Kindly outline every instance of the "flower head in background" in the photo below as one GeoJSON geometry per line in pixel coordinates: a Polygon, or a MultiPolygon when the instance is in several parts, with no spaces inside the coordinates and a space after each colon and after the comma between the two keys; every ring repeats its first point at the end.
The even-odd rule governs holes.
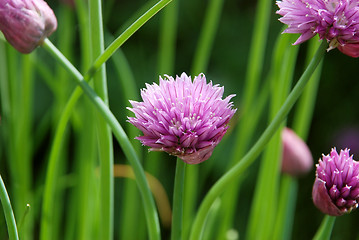
{"type": "Polygon", "coordinates": [[[292,176],[297,176],[305,174],[309,172],[312,168],[313,164],[313,160],[312,155],[308,147],[304,141],[292,130],[288,128],[283,128],[281,135],[283,147],[282,164],[281,168],[282,172],[288,174],[292,176]]]}
{"type": "Polygon", "coordinates": [[[359,163],[353,160],[353,156],[349,156],[349,149],[341,150],[339,155],[334,147],[329,155],[324,155],[317,165],[316,176],[312,192],[313,201],[317,208],[321,210],[324,213],[333,216],[339,216],[345,213],[348,213],[352,210],[358,208],[359,192],[359,163]]]}
{"type": "Polygon", "coordinates": [[[359,0],[283,0],[277,2],[279,9],[276,13],[282,16],[279,20],[288,26],[288,28],[284,30],[284,33],[297,33],[301,34],[300,36],[294,44],[299,44],[313,37],[318,34],[320,38],[329,41],[329,50],[333,49],[337,47],[343,53],[352,57],[359,57],[359,0]]]}
{"type": "Polygon", "coordinates": [[[129,122],[139,129],[143,132],[143,136],[136,137],[144,145],[149,146],[151,151],[164,151],[180,158],[185,162],[191,164],[197,164],[208,159],[211,155],[215,146],[219,143],[226,132],[228,128],[227,124],[237,110],[232,108],[232,104],[229,100],[236,95],[231,95],[222,100],[224,88],[206,81],[205,75],[201,74],[194,78],[193,82],[184,72],[180,77],[176,75],[176,79],[170,76],[165,76],[165,78],[159,78],[159,85],[153,83],[152,85],[146,84],[146,88],[141,90],[141,95],[144,102],[130,101],[132,108],[127,108],[135,114],[135,117],[129,117],[129,122]]]}
{"type": "Polygon", "coordinates": [[[43,42],[43,40],[53,33],[57,27],[57,21],[53,11],[43,0],[0,0],[0,29],[3,33],[7,41],[17,50],[22,53],[30,53],[43,42]]]}

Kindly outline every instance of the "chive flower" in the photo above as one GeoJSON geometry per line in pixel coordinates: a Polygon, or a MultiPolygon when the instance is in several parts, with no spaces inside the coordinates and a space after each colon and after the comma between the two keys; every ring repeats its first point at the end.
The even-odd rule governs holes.
{"type": "Polygon", "coordinates": [[[334,147],[331,151],[330,155],[324,155],[317,165],[316,176],[312,192],[313,201],[316,207],[324,213],[333,216],[339,216],[345,213],[349,213],[350,212],[358,207],[359,193],[359,163],[354,160],[352,155],[349,155],[349,149],[341,150],[339,155],[334,147]]]}
{"type": "Polygon", "coordinates": [[[17,50],[22,53],[30,53],[37,47],[42,44],[43,40],[52,34],[57,29],[57,20],[52,10],[45,1],[41,0],[0,0],[0,29],[3,33],[7,41],[17,50]]]}
{"type": "Polygon", "coordinates": [[[190,76],[183,73],[180,77],[176,75],[176,79],[167,75],[163,78],[159,77],[159,84],[146,84],[146,88],[141,90],[141,95],[144,102],[130,101],[132,108],[127,108],[134,113],[136,117],[128,117],[128,121],[143,132],[143,136],[136,137],[142,144],[150,147],[149,151],[163,151],[178,157],[188,164],[198,164],[208,159],[211,155],[215,147],[221,140],[228,128],[228,124],[237,109],[232,109],[233,104],[229,100],[236,95],[230,95],[224,99],[221,99],[225,88],[206,82],[206,78],[204,74],[199,75],[192,81],[190,76]]]}
{"type": "Polygon", "coordinates": [[[296,177],[308,173],[312,169],[313,165],[313,160],[312,155],[308,146],[294,131],[290,129],[285,127],[281,132],[282,146],[283,144],[282,160],[281,171],[294,177],[296,177]]]}
{"type": "Polygon", "coordinates": [[[337,47],[343,53],[352,57],[359,57],[359,1],[355,0],[283,0],[277,2],[279,9],[276,13],[282,16],[279,20],[289,26],[284,31],[284,33],[297,33],[301,34],[294,44],[298,44],[302,43],[318,34],[320,38],[329,41],[329,46],[328,51],[337,47]]]}

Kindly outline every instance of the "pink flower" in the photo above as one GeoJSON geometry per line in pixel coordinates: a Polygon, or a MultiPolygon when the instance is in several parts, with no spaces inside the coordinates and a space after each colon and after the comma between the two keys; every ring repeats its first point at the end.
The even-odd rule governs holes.
{"type": "Polygon", "coordinates": [[[292,176],[298,176],[309,172],[312,168],[313,164],[313,160],[312,155],[308,147],[304,141],[292,130],[288,128],[284,128],[281,135],[282,139],[283,148],[282,161],[282,172],[288,174],[292,176]]]}
{"type": "Polygon", "coordinates": [[[215,146],[219,143],[226,132],[228,128],[227,124],[237,110],[232,108],[232,104],[229,100],[236,95],[231,95],[222,100],[224,88],[217,85],[212,85],[212,82],[207,84],[204,74],[195,77],[193,81],[184,72],[180,77],[176,76],[176,79],[170,76],[165,75],[165,79],[159,78],[159,86],[155,82],[151,85],[147,84],[145,89],[141,90],[141,95],[144,102],[130,101],[132,108],[127,108],[135,114],[135,117],[129,117],[129,122],[135,126],[143,132],[143,136],[136,137],[144,145],[149,146],[151,151],[164,151],[180,158],[185,162],[191,164],[197,164],[208,159],[211,155],[215,146]]]}
{"type": "Polygon", "coordinates": [[[329,155],[323,156],[323,160],[319,160],[319,164],[317,164],[316,177],[312,191],[313,201],[317,208],[321,210],[324,213],[333,216],[339,216],[345,213],[348,213],[358,207],[359,193],[359,163],[353,160],[353,156],[349,156],[349,149],[341,150],[339,155],[334,147],[329,155]]]}
{"type": "Polygon", "coordinates": [[[283,33],[297,33],[301,34],[300,36],[294,44],[299,44],[311,38],[317,34],[319,35],[320,39],[326,39],[329,43],[329,50],[336,48],[336,47],[345,54],[354,57],[359,56],[359,48],[355,46],[359,43],[359,1],[349,0],[281,0],[283,1],[276,1],[279,8],[277,14],[284,16],[278,19],[289,27],[283,33]]]}
{"type": "Polygon", "coordinates": [[[22,53],[30,53],[43,42],[43,40],[52,34],[57,29],[57,20],[51,8],[42,0],[0,0],[0,29],[9,43],[17,50],[22,53]]]}

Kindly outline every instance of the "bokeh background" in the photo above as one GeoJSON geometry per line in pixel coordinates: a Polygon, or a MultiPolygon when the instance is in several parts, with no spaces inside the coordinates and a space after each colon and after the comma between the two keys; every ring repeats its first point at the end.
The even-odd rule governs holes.
{"type": "MultiPolygon", "coordinates": [[[[355,160],[359,157],[359,97],[358,59],[351,58],[334,49],[325,55],[313,118],[307,142],[315,162],[324,154],[328,154],[332,147],[343,148],[350,148],[355,160]]],[[[162,12],[159,13],[130,38],[121,48],[132,71],[139,93],[146,83],[158,82],[158,76],[165,74],[174,75],[186,72],[194,76],[200,72],[192,72],[194,53],[196,49],[208,0],[179,0],[178,5],[176,52],[173,68],[170,72],[161,72],[159,68],[159,34],[162,12]]],[[[240,122],[242,98],[252,36],[257,1],[227,0],[224,4],[212,50],[208,62],[208,68],[203,71],[208,79],[225,87],[225,95],[235,93],[234,104],[238,109],[237,117],[240,122]]],[[[42,120],[53,110],[56,98],[46,82],[40,75],[34,82],[34,88],[32,132],[34,137],[31,144],[35,150],[32,156],[33,180],[37,194],[41,197],[41,189],[43,185],[53,131],[52,125],[57,123],[53,113],[47,123],[42,120]]],[[[316,209],[311,200],[311,190],[315,175],[314,168],[310,173],[300,178],[296,211],[293,228],[292,239],[312,239],[324,215],[316,209]]],[[[79,45],[79,26],[76,16],[76,8],[65,2],[52,0],[47,2],[53,9],[58,18],[59,29],[63,27],[66,21],[70,22],[63,30],[55,32],[50,38],[60,49],[64,46],[72,50],[64,53],[73,63],[81,69],[81,55],[79,45]],[[63,32],[71,36],[69,42],[63,42],[63,32]]],[[[111,41],[111,36],[118,36],[131,22],[142,7],[151,1],[105,0],[103,4],[103,13],[107,44],[111,41]]],[[[215,151],[212,159],[199,165],[201,190],[199,194],[203,197],[207,190],[226,170],[234,136],[229,134],[215,151]]],[[[126,116],[132,114],[125,108],[129,105],[127,99],[121,94],[123,86],[118,80],[119,75],[111,59],[106,65],[109,89],[110,108],[127,132],[131,125],[126,122],[126,116]]],[[[257,161],[245,174],[236,211],[236,221],[234,227],[238,232],[240,238],[244,237],[259,162],[257,161]]],[[[359,239],[359,230],[357,226],[358,210],[353,213],[337,218],[331,239],[359,239]]],[[[271,57],[275,42],[283,27],[275,13],[277,8],[273,0],[271,19],[261,83],[265,85],[266,76],[271,65],[271,57]]],[[[160,153],[161,171],[155,174],[165,188],[171,201],[175,164],[175,158],[160,153]]],[[[76,167],[73,161],[75,152],[73,126],[77,123],[74,117],[68,132],[64,152],[66,163],[64,174],[70,177],[76,167]]],[[[1,145],[0,171],[11,194],[12,184],[9,171],[9,157],[7,153],[7,137],[3,135],[1,145]]],[[[116,179],[115,184],[116,193],[115,232],[116,239],[120,239],[121,223],[121,209],[124,179],[116,179]]],[[[304,62],[307,46],[307,42],[300,46],[294,81],[299,78],[304,68],[304,62]]],[[[55,69],[56,64],[43,49],[37,49],[37,65],[45,64],[55,69]]],[[[126,164],[125,158],[115,140],[115,163],[126,164]]],[[[0,217],[0,239],[6,239],[5,218],[0,217]]],[[[64,93],[67,97],[74,86],[73,81],[67,80],[64,93]]],[[[267,121],[265,117],[258,127],[257,138],[266,126],[267,121]]],[[[39,226],[38,220],[39,214],[35,212],[35,240],[39,226]]],[[[144,166],[151,174],[151,162],[145,162],[144,166]]],[[[63,199],[68,200],[71,190],[66,190],[63,199]]],[[[165,240],[169,233],[169,228],[164,228],[163,234],[165,240]]],[[[142,223],[138,231],[146,231],[142,223]]],[[[144,147],[143,155],[156,153],[148,153],[144,147]]],[[[231,128],[236,127],[236,121],[233,121],[231,128]]],[[[293,120],[289,114],[288,125],[293,120]]],[[[143,220],[143,214],[137,217],[143,220]]],[[[2,123],[1,129],[5,127],[2,123]]]]}

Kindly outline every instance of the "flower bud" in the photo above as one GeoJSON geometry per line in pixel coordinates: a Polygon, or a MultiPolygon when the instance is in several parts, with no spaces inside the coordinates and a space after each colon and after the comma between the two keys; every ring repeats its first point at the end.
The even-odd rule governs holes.
{"type": "Polygon", "coordinates": [[[57,29],[57,20],[51,8],[42,0],[0,0],[0,29],[3,33],[7,41],[17,50],[22,53],[29,53],[42,43],[44,39],[51,35],[57,29]]]}
{"type": "Polygon", "coordinates": [[[316,178],[313,186],[312,195],[315,206],[324,213],[333,216],[339,216],[345,213],[349,213],[350,212],[358,207],[359,193],[359,163],[353,160],[353,156],[349,156],[349,149],[341,150],[339,155],[334,147],[329,155],[323,155],[323,157],[316,166],[317,167],[316,174],[316,178]]]}
{"type": "Polygon", "coordinates": [[[288,128],[284,128],[281,135],[282,139],[283,148],[282,161],[282,172],[288,174],[292,176],[298,176],[307,173],[312,169],[313,163],[312,155],[308,147],[304,141],[298,136],[297,136],[295,132],[288,128]]]}

